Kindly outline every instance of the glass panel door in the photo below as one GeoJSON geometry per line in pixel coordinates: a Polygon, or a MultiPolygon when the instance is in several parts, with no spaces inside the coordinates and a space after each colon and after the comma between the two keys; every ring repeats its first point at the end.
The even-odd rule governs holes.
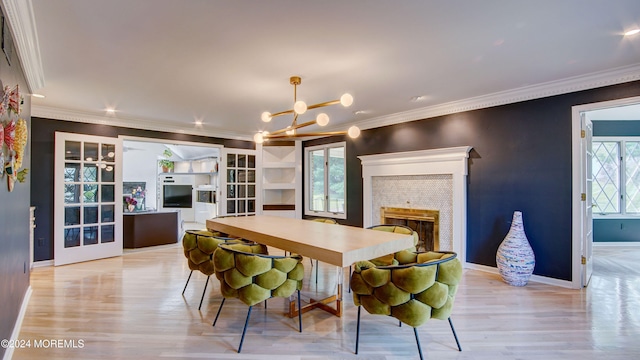
{"type": "Polygon", "coordinates": [[[230,216],[240,216],[255,215],[256,211],[256,150],[230,149],[225,148],[222,152],[222,159],[220,171],[222,175],[221,188],[220,214],[230,216]]]}
{"type": "Polygon", "coordinates": [[[116,203],[116,199],[122,199],[121,143],[119,139],[66,133],[56,133],[55,168],[55,217],[54,262],[56,266],[71,263],[121,255],[122,251],[122,206],[116,203]]]}

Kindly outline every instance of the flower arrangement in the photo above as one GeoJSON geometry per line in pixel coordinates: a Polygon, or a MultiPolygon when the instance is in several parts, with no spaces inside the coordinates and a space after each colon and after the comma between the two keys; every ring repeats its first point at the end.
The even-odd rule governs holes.
{"type": "Polygon", "coordinates": [[[145,196],[145,192],[147,191],[143,190],[139,185],[137,188],[132,190],[132,197],[137,198],[144,198],[145,196]]]}
{"type": "Polygon", "coordinates": [[[137,200],[135,198],[131,197],[127,197],[125,200],[128,205],[132,205],[133,206],[137,205],[137,200]]]}

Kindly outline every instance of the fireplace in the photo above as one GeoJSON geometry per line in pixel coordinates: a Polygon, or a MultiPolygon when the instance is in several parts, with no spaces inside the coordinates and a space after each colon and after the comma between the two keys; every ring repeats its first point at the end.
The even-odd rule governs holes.
{"type": "Polygon", "coordinates": [[[419,241],[417,245],[418,250],[423,250],[427,251],[436,250],[440,250],[439,237],[439,223],[440,211],[434,210],[390,207],[381,207],[380,212],[380,224],[404,225],[409,227],[418,233],[419,241]]]}
{"type": "Polygon", "coordinates": [[[418,229],[421,225],[425,233],[421,238],[425,240],[427,250],[455,251],[462,262],[466,262],[466,235],[467,171],[470,146],[372,155],[358,156],[362,164],[363,186],[363,226],[368,227],[383,223],[395,222],[410,225],[413,220],[418,229]],[[382,216],[383,208],[404,209],[404,215],[395,210],[389,215],[382,216]],[[434,214],[428,211],[437,212],[437,223],[434,214]],[[418,213],[422,219],[415,219],[418,213]]]}

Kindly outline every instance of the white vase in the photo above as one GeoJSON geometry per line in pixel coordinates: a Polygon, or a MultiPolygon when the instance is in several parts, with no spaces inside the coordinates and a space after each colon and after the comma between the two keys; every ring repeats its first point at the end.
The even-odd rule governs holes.
{"type": "Polygon", "coordinates": [[[525,286],[532,274],[535,266],[535,256],[526,236],[523,225],[522,214],[520,211],[515,211],[513,217],[510,229],[498,249],[496,256],[496,261],[499,272],[505,282],[513,286],[525,286]]]}

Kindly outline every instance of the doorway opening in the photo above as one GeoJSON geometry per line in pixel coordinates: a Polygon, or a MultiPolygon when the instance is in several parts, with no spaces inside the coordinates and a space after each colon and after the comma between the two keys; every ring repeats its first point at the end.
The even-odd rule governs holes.
{"type": "Polygon", "coordinates": [[[572,273],[572,287],[580,288],[588,285],[590,279],[593,262],[592,258],[594,241],[592,230],[593,226],[593,211],[599,212],[598,208],[593,206],[591,185],[594,179],[592,168],[592,142],[590,131],[592,121],[608,121],[612,120],[633,121],[640,121],[640,96],[610,101],[581,105],[572,107],[572,179],[572,273]]]}
{"type": "Polygon", "coordinates": [[[218,213],[217,203],[219,187],[218,166],[221,156],[221,145],[177,141],[171,140],[130,137],[123,136],[123,211],[143,212],[148,211],[180,211],[179,227],[183,230],[204,228],[206,219],[216,217],[218,213]],[[129,209],[127,202],[134,202],[137,204],[129,209]]]}

